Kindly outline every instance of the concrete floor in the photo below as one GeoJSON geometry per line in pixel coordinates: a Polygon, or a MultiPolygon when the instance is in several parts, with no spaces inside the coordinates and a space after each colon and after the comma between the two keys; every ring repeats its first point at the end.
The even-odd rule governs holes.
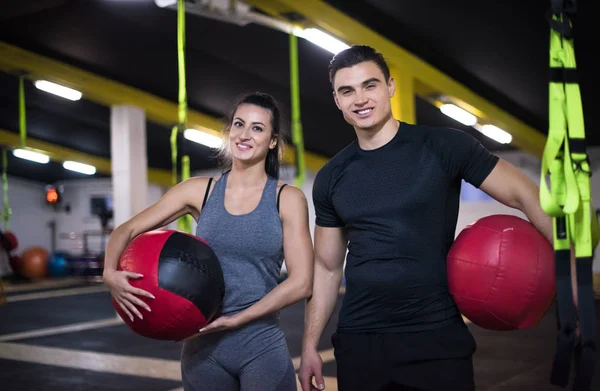
{"type": "MultiPolygon", "coordinates": [[[[108,292],[102,284],[68,280],[62,280],[52,284],[30,285],[16,284],[5,286],[9,302],[0,308],[0,390],[70,390],[133,390],[162,391],[181,390],[179,360],[181,344],[150,340],[133,334],[115,315],[108,292]]],[[[536,329],[508,332],[493,332],[468,324],[479,345],[474,359],[476,388],[481,391],[552,390],[563,390],[548,383],[555,346],[555,312],[552,308],[536,329]]],[[[304,305],[300,303],[282,311],[281,322],[296,366],[300,353],[303,327],[304,305]]],[[[336,369],[330,339],[337,317],[337,311],[323,336],[319,347],[324,363],[324,373],[328,391],[337,390],[336,369]]],[[[596,375],[593,390],[600,390],[600,375],[596,375]]],[[[597,318],[600,326],[600,305],[597,300],[597,318]]],[[[596,370],[600,374],[600,358],[596,370]]]]}

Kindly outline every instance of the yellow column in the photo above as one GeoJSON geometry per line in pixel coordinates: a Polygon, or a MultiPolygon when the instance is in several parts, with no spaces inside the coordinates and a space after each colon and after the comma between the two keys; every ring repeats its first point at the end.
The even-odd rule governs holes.
{"type": "Polygon", "coordinates": [[[416,113],[414,87],[414,79],[412,75],[406,71],[394,66],[390,66],[391,77],[395,80],[395,92],[391,99],[391,107],[395,119],[412,124],[416,124],[416,113]]]}

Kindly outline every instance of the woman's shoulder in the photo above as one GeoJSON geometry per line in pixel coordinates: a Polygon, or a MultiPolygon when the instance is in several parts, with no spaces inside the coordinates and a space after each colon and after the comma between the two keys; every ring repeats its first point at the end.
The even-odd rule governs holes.
{"type": "Polygon", "coordinates": [[[294,185],[288,184],[282,181],[278,181],[277,188],[281,207],[290,207],[294,208],[295,205],[299,205],[301,206],[307,203],[306,197],[303,191],[294,185]]]}
{"type": "Polygon", "coordinates": [[[214,183],[222,176],[198,176],[192,177],[186,180],[179,183],[172,188],[179,193],[180,192],[197,195],[198,193],[203,192],[208,189],[209,182],[212,190],[214,187],[214,183]]]}

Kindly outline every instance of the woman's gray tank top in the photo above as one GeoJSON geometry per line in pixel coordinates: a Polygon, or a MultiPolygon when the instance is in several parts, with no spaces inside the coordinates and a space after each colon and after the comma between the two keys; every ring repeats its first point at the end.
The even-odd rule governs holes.
{"type": "Polygon", "coordinates": [[[277,204],[277,180],[269,177],[264,188],[259,204],[253,211],[242,215],[229,214],[224,205],[224,197],[229,172],[227,172],[215,182],[213,190],[203,208],[196,229],[196,235],[206,241],[218,257],[224,274],[225,294],[220,313],[224,315],[232,315],[254,304],[277,286],[283,259],[283,232],[277,204]]]}

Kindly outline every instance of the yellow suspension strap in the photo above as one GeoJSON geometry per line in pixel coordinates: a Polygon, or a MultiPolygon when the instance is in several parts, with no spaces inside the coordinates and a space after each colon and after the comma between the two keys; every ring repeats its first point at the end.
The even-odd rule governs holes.
{"type": "Polygon", "coordinates": [[[598,221],[592,208],[590,179],[591,171],[587,153],[582,104],[577,78],[571,19],[576,10],[575,0],[551,0],[552,7],[548,15],[551,28],[550,35],[549,125],[548,137],[542,159],[542,168],[540,185],[540,200],[542,209],[553,218],[556,279],[558,332],[556,352],[551,377],[552,384],[564,387],[569,383],[571,360],[575,357],[575,374],[574,391],[590,391],[595,364],[596,346],[595,313],[592,266],[594,249],[597,244],[597,236],[593,238],[593,230],[597,235],[598,221]],[[572,291],[570,262],[571,254],[571,242],[575,248],[576,264],[578,308],[575,307],[572,291]],[[579,322],[580,335],[578,341],[575,331],[579,322]],[[550,191],[546,181],[547,174],[550,180],[550,191]]]}
{"type": "MultiPolygon", "coordinates": [[[[178,22],[177,26],[178,50],[179,97],[178,124],[173,127],[170,139],[171,146],[172,168],[172,186],[178,184],[178,174],[177,170],[178,164],[178,150],[183,150],[181,161],[181,182],[190,178],[190,159],[184,148],[186,144],[182,136],[187,124],[187,95],[186,84],[185,61],[185,0],[178,0],[178,7],[177,14],[178,22]]],[[[192,228],[194,223],[193,217],[189,215],[181,216],[177,221],[177,226],[179,230],[188,233],[193,233],[192,228]]]]}
{"type": "Polygon", "coordinates": [[[295,162],[296,169],[295,182],[295,187],[300,187],[304,184],[306,175],[305,170],[304,142],[300,111],[299,73],[298,49],[297,44],[297,37],[293,32],[289,34],[290,57],[290,80],[291,102],[291,113],[292,121],[291,125],[292,135],[292,141],[295,146],[296,151],[295,162]]]}

